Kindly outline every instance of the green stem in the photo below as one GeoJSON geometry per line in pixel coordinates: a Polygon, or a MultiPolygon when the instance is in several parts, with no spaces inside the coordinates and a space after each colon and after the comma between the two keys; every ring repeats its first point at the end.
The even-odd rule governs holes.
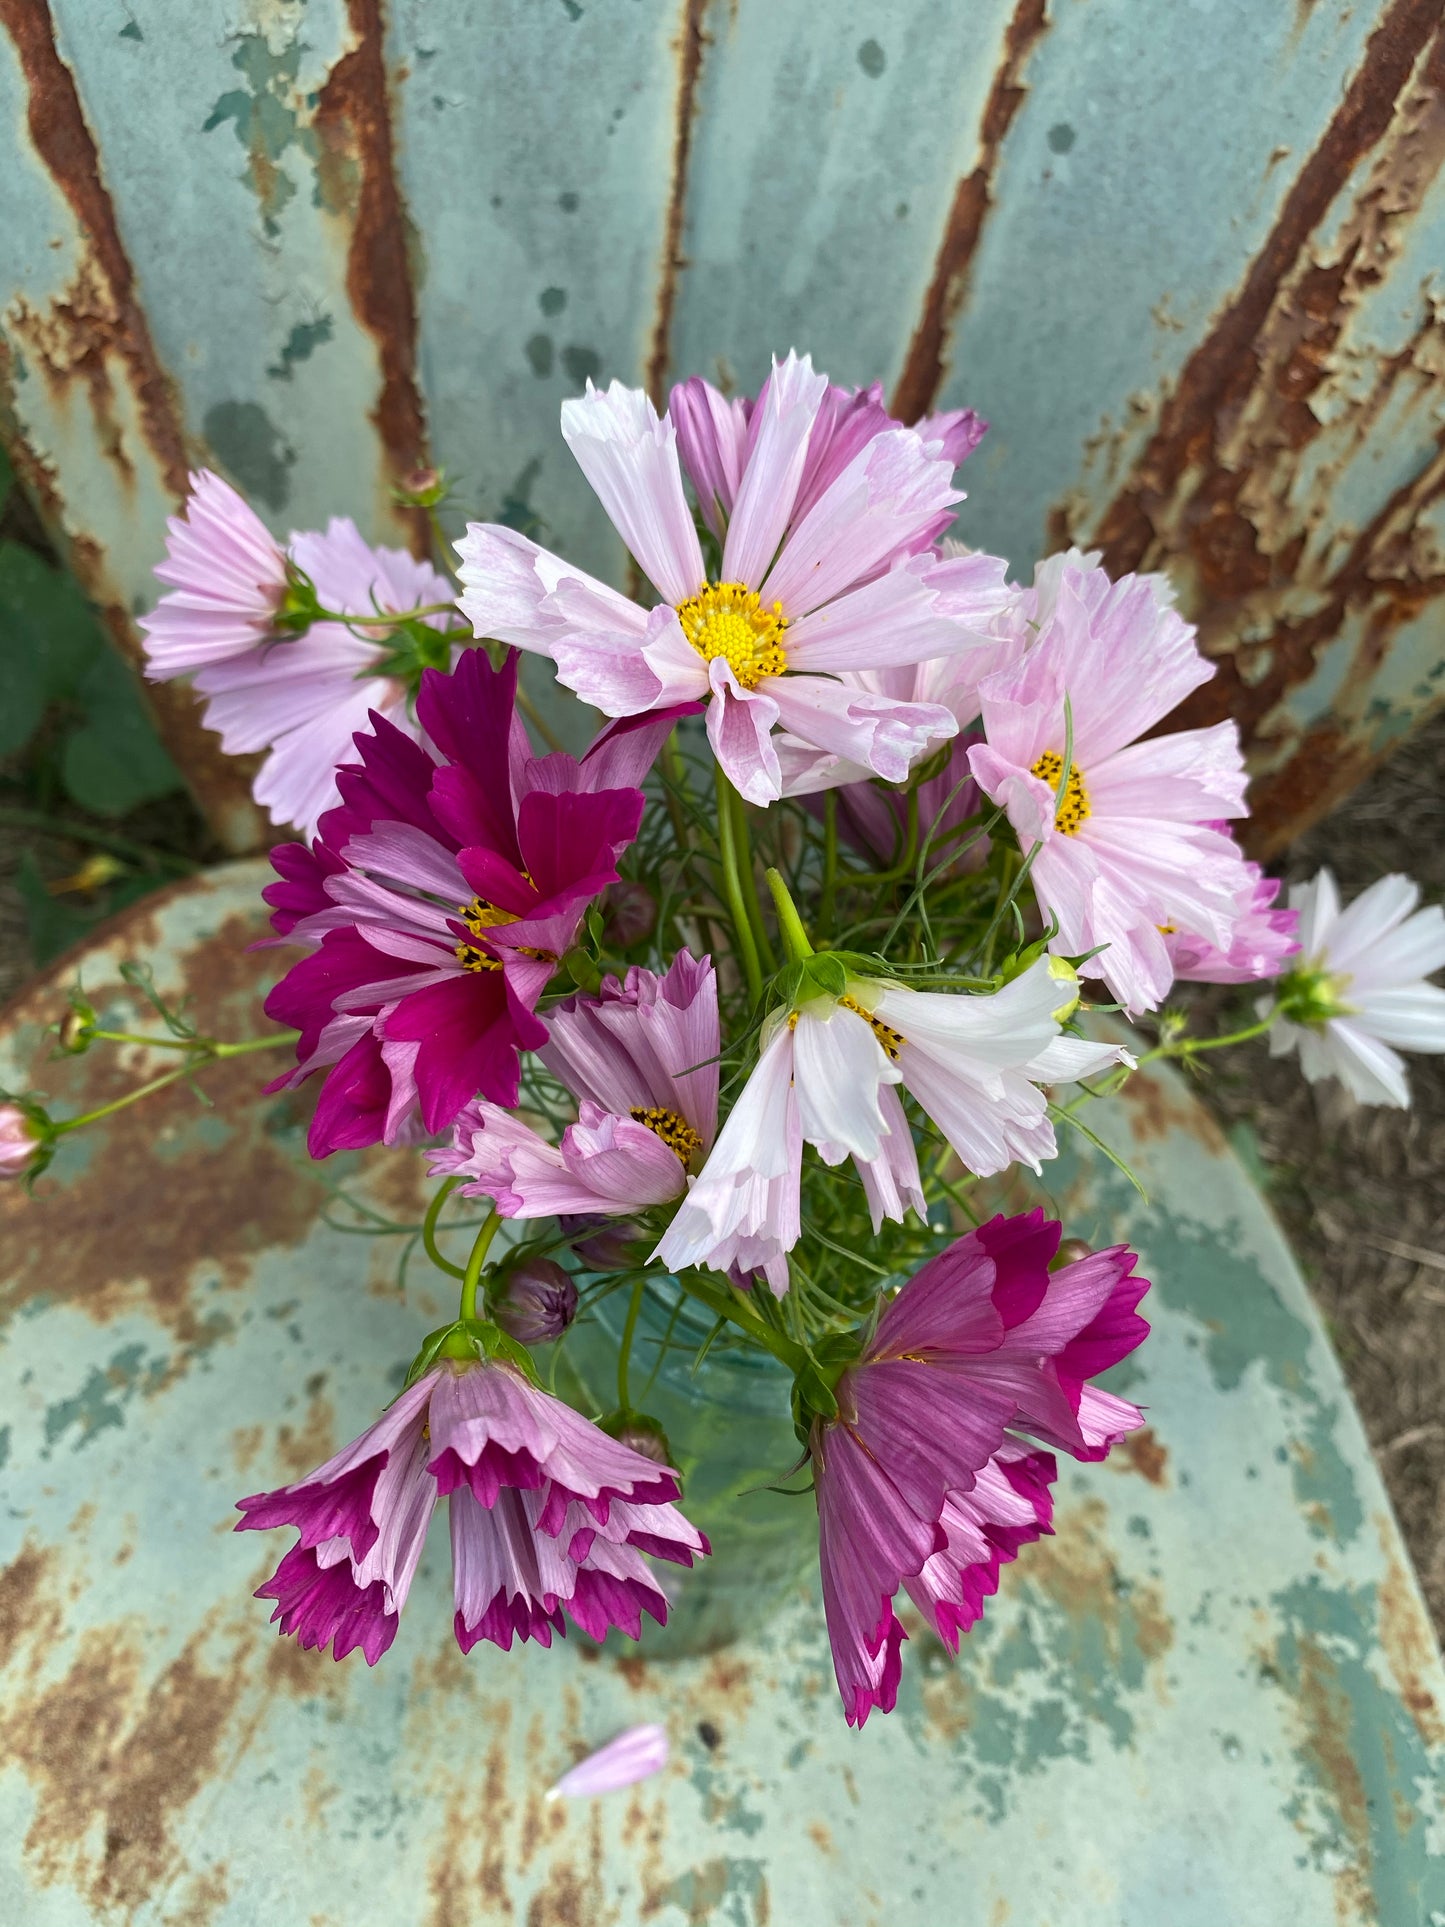
{"type": "Polygon", "coordinates": [[[229,1044],[210,1039],[193,1040],[167,1039],[127,1033],[95,1031],[92,1036],[109,1040],[139,1044],[149,1047],[177,1049],[187,1052],[186,1061],[148,1081],[115,1100],[77,1117],[56,1123],[53,1128],[56,1136],[76,1130],[113,1114],[184,1077],[188,1077],[207,1063],[275,1047],[294,1044],[298,1032],[286,1032],[229,1044]]]}
{"type": "Polygon", "coordinates": [[[347,625],[356,625],[371,629],[388,626],[399,626],[411,621],[438,614],[456,614],[455,600],[418,606],[406,611],[395,613],[382,611],[345,613],[319,608],[313,622],[329,622],[347,625]]]}
{"type": "Polygon", "coordinates": [[[773,899],[777,916],[780,936],[786,959],[790,963],[803,963],[815,953],[785,882],[777,868],[768,868],[764,874],[773,899]]]}
{"type": "Polygon", "coordinates": [[[422,1241],[428,1256],[438,1269],[458,1279],[465,1278],[464,1269],[454,1264],[441,1253],[436,1242],[436,1229],[441,1211],[448,1197],[464,1180],[459,1174],[447,1178],[429,1203],[422,1226],[422,1241]]]}
{"type": "Polygon", "coordinates": [[[644,1278],[639,1275],[633,1284],[618,1356],[617,1379],[618,1405],[622,1412],[630,1411],[629,1380],[630,1355],[644,1290],[644,1278]]]}
{"type": "Polygon", "coordinates": [[[1220,1037],[1201,1039],[1184,1038],[1177,1041],[1156,1046],[1138,1060],[1140,1065],[1161,1059],[1190,1057],[1201,1051],[1223,1048],[1247,1041],[1262,1035],[1270,1029],[1278,1010],[1272,1008],[1268,1015],[1254,1024],[1220,1037]]]}
{"type": "Polygon", "coordinates": [[[460,1320],[475,1319],[478,1288],[485,1260],[501,1221],[499,1213],[493,1208],[479,1230],[463,1273],[459,1312],[460,1320]]]}
{"type": "Polygon", "coordinates": [[[764,919],[752,857],[745,802],[729,782],[728,791],[734,822],[734,836],[746,909],[755,942],[764,971],[771,974],[777,967],[764,919]]]}
{"type": "Polygon", "coordinates": [[[747,1306],[740,1292],[728,1286],[714,1286],[697,1271],[678,1274],[678,1282],[686,1292],[720,1317],[738,1326],[796,1373],[805,1368],[810,1361],[807,1349],[771,1327],[747,1306]]]}
{"type": "Polygon", "coordinates": [[[75,1118],[53,1124],[53,1136],[58,1136],[78,1129],[118,1112],[143,1098],[192,1074],[195,1065],[189,1060],[137,1087],[128,1093],[106,1104],[75,1118]]]}
{"type": "Polygon", "coordinates": [[[763,982],[758,950],[749,919],[739,871],[734,822],[731,805],[732,789],[719,763],[715,768],[718,836],[724,898],[733,927],[739,961],[750,1001],[755,1006],[761,999],[763,982]]]}
{"type": "Polygon", "coordinates": [[[167,868],[181,874],[197,874],[203,866],[187,858],[137,843],[110,833],[27,809],[0,807],[0,827],[32,830],[57,839],[86,843],[146,866],[167,868]]]}

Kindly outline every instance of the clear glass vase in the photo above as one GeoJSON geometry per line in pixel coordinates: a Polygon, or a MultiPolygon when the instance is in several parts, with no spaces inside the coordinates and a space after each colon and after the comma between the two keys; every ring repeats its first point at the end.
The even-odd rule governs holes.
{"type": "MultiPolygon", "coordinates": [[[[744,1636],[766,1618],[817,1563],[816,1505],[809,1491],[792,1497],[759,1488],[776,1484],[804,1485],[806,1474],[787,1477],[801,1455],[790,1412],[791,1376],[772,1356],[718,1337],[694,1374],[693,1363],[713,1327],[714,1319],[668,1280],[650,1281],[642,1301],[631,1353],[629,1392],[633,1405],[662,1424],[672,1449],[672,1461],[683,1477],[682,1510],[712,1543],[712,1554],[689,1569],[657,1561],[654,1569],[671,1603],[665,1629],[644,1620],[643,1647],[649,1658],[681,1657],[709,1651],[744,1636]]],[[[569,1331],[558,1356],[556,1388],[586,1410],[600,1413],[617,1408],[617,1356],[630,1296],[624,1289],[607,1296],[569,1331]]]]}

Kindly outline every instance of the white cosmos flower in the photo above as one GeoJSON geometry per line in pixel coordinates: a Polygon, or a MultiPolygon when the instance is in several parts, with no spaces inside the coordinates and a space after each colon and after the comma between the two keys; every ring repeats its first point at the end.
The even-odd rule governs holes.
{"type": "Polygon", "coordinates": [[[901,1221],[908,1206],[927,1215],[915,1149],[897,1087],[907,1087],[970,1171],[988,1177],[1019,1159],[1037,1169],[1057,1152],[1042,1084],[1074,1080],[1134,1059],[1120,1047],[1062,1035],[1061,1024],[1078,1001],[1073,973],[1056,959],[1041,959],[993,995],[921,992],[878,980],[852,980],[844,998],[819,996],[786,1016],[778,1012],[759,1059],[714,1148],[653,1254],[672,1268],[763,1269],[779,1296],[787,1287],[786,1253],[799,1236],[801,1157],[805,1140],[832,1166],[851,1155],[866,1191],[875,1231],[885,1218],[901,1221]]]}
{"type": "MultiPolygon", "coordinates": [[[[1281,1011],[1270,1033],[1271,1051],[1277,1056],[1298,1048],[1302,1072],[1310,1082],[1337,1077],[1359,1102],[1406,1108],[1411,1100],[1400,1049],[1435,1054],[1445,1052],[1445,991],[1425,980],[1445,963],[1445,915],[1437,904],[1418,911],[1419,886],[1407,877],[1396,873],[1381,878],[1343,910],[1334,878],[1327,868],[1308,883],[1291,888],[1290,907],[1299,911],[1300,956],[1279,987],[1281,1011]]],[[[1263,999],[1257,1008],[1265,1015],[1272,1000],[1263,999]]]]}

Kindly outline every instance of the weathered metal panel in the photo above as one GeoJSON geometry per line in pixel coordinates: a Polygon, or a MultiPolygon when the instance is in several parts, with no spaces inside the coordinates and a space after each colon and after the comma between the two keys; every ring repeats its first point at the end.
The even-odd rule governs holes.
{"type": "Polygon", "coordinates": [[[809,346],[841,378],[887,378],[904,414],[969,401],[995,424],[969,475],[961,532],[1026,563],[1046,543],[1099,540],[1112,567],[1168,566],[1222,668],[1187,716],[1238,715],[1251,746],[1261,846],[1273,847],[1332,802],[1441,694],[1445,409],[1439,271],[1445,240],[1445,30],[1437,0],[1137,6],[1127,0],[845,1],[820,20],[758,0],[392,0],[210,0],[181,10],[144,0],[101,22],[86,0],[0,0],[2,117],[20,136],[0,239],[0,324],[18,460],[118,628],[147,578],[187,456],[223,460],[280,528],[340,511],[395,540],[386,486],[429,438],[475,508],[525,526],[620,581],[621,553],[556,434],[557,403],[590,375],[664,385],[692,367],[753,383],[770,347],[809,346]]]}
{"type": "Polygon", "coordinates": [[[436,452],[483,515],[509,520],[614,580],[622,580],[622,549],[557,433],[559,403],[592,380],[642,381],[652,353],[659,269],[666,243],[679,94],[685,84],[686,52],[671,5],[476,7],[463,0],[398,0],[391,37],[405,130],[401,163],[409,207],[425,242],[428,270],[419,294],[422,369],[433,406],[436,452]]]}
{"type": "MultiPolygon", "coordinates": [[[[1439,1786],[1445,1759],[1445,1677],[1387,1502],[1318,1319],[1273,1222],[1209,1120],[1172,1076],[1144,1076],[1090,1121],[1129,1158],[1152,1194],[1148,1207],[1103,1161],[1066,1158],[1048,1174],[1073,1232],[1140,1245],[1154,1331],[1128,1381],[1150,1424],[1104,1467],[1067,1467],[1054,1538],[1025,1549],[956,1665],[913,1627],[898,1710],[854,1735],[842,1726],[816,1597],[800,1597],[751,1641],[697,1661],[597,1658],[584,1643],[459,1657],[451,1638],[445,1531],[435,1529],[394,1647],[374,1673],[281,1644],[250,1594],[278,1548],[230,1531],[235,1496],[302,1473],[364,1423],[444,1304],[424,1265],[397,1291],[395,1241],[345,1237],[318,1217],[338,1177],[403,1221],[418,1215],[414,1156],[307,1164],[300,1108],[254,1095],[259,1069],[240,1060],[207,1071],[214,1111],[177,1090],[68,1146],[33,1200],[0,1198],[0,1466],[0,1920],[36,1927],[263,1927],[308,1921],[330,1927],[635,1927],[898,1927],[1048,1922],[1050,1927],[1404,1927],[1445,1913],[1439,1786]],[[591,1805],[547,1807],[542,1791],[579,1752],[641,1717],[667,1721],[675,1759],[660,1779],[591,1805]]],[[[135,1014],[117,965],[143,950],[168,994],[192,993],[203,1026],[238,1032],[275,953],[249,954],[263,869],[249,864],[192,881],[133,913],[81,959],[88,991],[115,1018],[135,1014]]],[[[0,1031],[0,1082],[45,1084],[65,1102],[111,1096],[144,1062],[45,1061],[42,1028],[63,998],[64,969],[30,990],[0,1031]]]]}

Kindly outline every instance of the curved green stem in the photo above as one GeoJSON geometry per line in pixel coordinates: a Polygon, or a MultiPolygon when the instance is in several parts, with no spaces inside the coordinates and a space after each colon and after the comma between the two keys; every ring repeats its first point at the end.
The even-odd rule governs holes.
{"type": "Polygon", "coordinates": [[[52,1130],[55,1136],[70,1132],[114,1114],[145,1097],[201,1069],[205,1064],[261,1050],[294,1044],[298,1032],[279,1032],[273,1035],[229,1044],[212,1039],[169,1039],[128,1033],[95,1031],[93,1037],[163,1049],[178,1049],[187,1053],[185,1061],[106,1104],[73,1118],[55,1123],[52,1130]]]}
{"type": "Polygon", "coordinates": [[[731,806],[732,788],[719,763],[715,767],[718,835],[724,897],[733,926],[738,958],[750,1001],[755,1005],[761,998],[763,981],[758,952],[744,896],[739,866],[735,822],[731,806]]]}
{"type": "Polygon", "coordinates": [[[463,1273],[459,1312],[459,1320],[476,1319],[476,1303],[479,1284],[487,1254],[501,1222],[500,1215],[494,1208],[480,1227],[463,1273]]]}
{"type": "Polygon", "coordinates": [[[633,1284],[618,1356],[617,1379],[618,1407],[623,1412],[630,1411],[629,1380],[630,1355],[644,1290],[644,1279],[639,1275],[633,1284]]]}
{"type": "Polygon", "coordinates": [[[195,1067],[191,1061],[186,1061],[171,1070],[159,1075],[120,1097],[78,1117],[54,1123],[52,1129],[55,1137],[83,1127],[113,1114],[149,1095],[190,1075],[195,1067]]]}
{"type": "Polygon", "coordinates": [[[747,1306],[742,1293],[729,1286],[714,1286],[698,1271],[676,1275],[682,1289],[720,1317],[736,1325],[796,1373],[804,1369],[810,1363],[807,1348],[769,1325],[747,1306]]]}
{"type": "Polygon", "coordinates": [[[734,822],[734,839],[747,914],[764,972],[771,974],[777,967],[765,921],[753,863],[747,816],[747,807],[740,793],[729,784],[728,788],[734,822]]]}
{"type": "Polygon", "coordinates": [[[1202,1051],[1222,1048],[1248,1041],[1270,1030],[1278,1009],[1273,1007],[1264,1018],[1237,1031],[1218,1037],[1201,1039],[1183,1038],[1173,1042],[1156,1046],[1138,1060],[1140,1065],[1162,1059],[1190,1057],[1202,1051]]]}
{"type": "Polygon", "coordinates": [[[815,953],[786,884],[779,870],[769,867],[764,874],[774,902],[780,936],[786,959],[790,963],[803,963],[815,953]]]}
{"type": "Polygon", "coordinates": [[[460,1280],[466,1276],[463,1267],[457,1266],[441,1253],[436,1242],[436,1228],[441,1211],[448,1197],[464,1181],[460,1175],[453,1175],[444,1181],[429,1204],[423,1221],[422,1240],[427,1255],[438,1269],[460,1280]]]}
{"type": "Polygon", "coordinates": [[[396,626],[433,615],[457,612],[455,600],[422,605],[397,613],[381,611],[343,613],[318,607],[313,621],[357,625],[370,629],[379,627],[396,626]]]}

